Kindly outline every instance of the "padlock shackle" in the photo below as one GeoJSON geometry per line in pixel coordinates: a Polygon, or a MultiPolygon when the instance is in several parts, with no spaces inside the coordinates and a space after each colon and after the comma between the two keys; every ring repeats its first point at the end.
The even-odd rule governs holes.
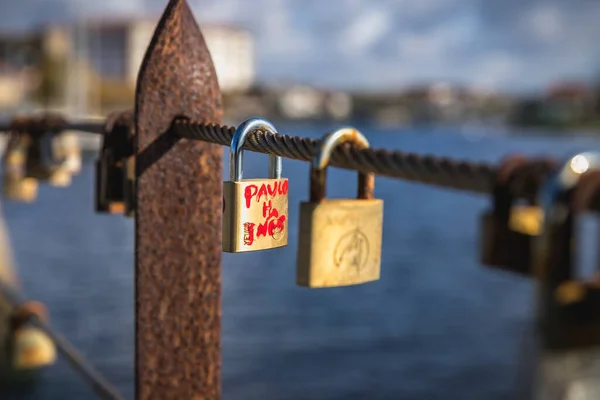
{"type": "MultiPolygon", "coordinates": [[[[249,134],[255,131],[260,130],[277,135],[277,131],[273,125],[265,119],[254,117],[248,119],[238,126],[233,136],[230,148],[229,175],[229,180],[235,182],[241,181],[243,177],[243,146],[249,134]]],[[[277,179],[281,178],[282,172],[282,160],[280,156],[272,154],[269,157],[269,179],[277,179]]]]}
{"type": "Polygon", "coordinates": [[[534,267],[545,286],[554,287],[562,282],[573,278],[573,255],[576,251],[576,243],[573,239],[575,234],[574,227],[577,212],[584,208],[575,211],[572,201],[583,188],[579,185],[583,174],[588,171],[600,169],[600,152],[583,152],[575,155],[566,160],[558,170],[552,174],[540,188],[539,203],[543,209],[544,215],[541,232],[535,243],[534,260],[534,267]]]}
{"type": "MultiPolygon", "coordinates": [[[[350,143],[361,149],[369,148],[369,141],[357,130],[350,127],[345,127],[326,134],[322,138],[316,155],[313,159],[311,164],[310,179],[310,202],[318,202],[324,199],[326,195],[326,171],[332,154],[335,148],[344,143],[350,143]]],[[[374,199],[374,174],[359,172],[357,196],[358,199],[374,199]]]]}

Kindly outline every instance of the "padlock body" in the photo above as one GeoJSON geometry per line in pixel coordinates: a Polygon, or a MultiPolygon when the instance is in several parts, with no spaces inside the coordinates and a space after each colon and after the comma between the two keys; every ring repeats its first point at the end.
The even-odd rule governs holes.
{"type": "Polygon", "coordinates": [[[95,208],[96,212],[116,214],[122,214],[125,210],[123,195],[123,188],[124,190],[122,167],[113,163],[112,160],[104,155],[100,155],[99,159],[96,162],[96,175],[95,208]]]}
{"type": "Polygon", "coordinates": [[[532,248],[534,237],[540,233],[542,222],[542,213],[540,207],[530,206],[517,206],[512,209],[508,224],[501,220],[491,211],[484,213],[481,219],[481,237],[480,258],[482,264],[517,273],[527,275],[532,275],[532,248]]]}
{"type": "Polygon", "coordinates": [[[297,285],[315,288],[321,288],[354,285],[378,280],[380,276],[383,218],[383,200],[377,199],[362,200],[358,199],[326,199],[319,203],[303,202],[300,208],[300,233],[297,260],[297,285]]]}
{"type": "Polygon", "coordinates": [[[223,213],[222,246],[223,251],[236,253],[263,250],[286,246],[288,242],[288,178],[280,179],[249,179],[236,182],[228,181],[223,183],[223,213]]]}

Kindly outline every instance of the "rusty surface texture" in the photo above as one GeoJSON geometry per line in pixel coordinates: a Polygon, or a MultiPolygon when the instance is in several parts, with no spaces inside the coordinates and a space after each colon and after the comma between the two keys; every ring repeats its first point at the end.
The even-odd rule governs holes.
{"type": "Polygon", "coordinates": [[[219,399],[221,394],[220,359],[221,276],[222,150],[219,145],[178,138],[169,129],[174,117],[183,117],[210,123],[221,123],[221,96],[214,67],[203,37],[187,3],[182,0],[171,0],[162,16],[141,67],[136,90],[136,192],[137,196],[135,248],[136,276],[136,399],[219,399]]]}

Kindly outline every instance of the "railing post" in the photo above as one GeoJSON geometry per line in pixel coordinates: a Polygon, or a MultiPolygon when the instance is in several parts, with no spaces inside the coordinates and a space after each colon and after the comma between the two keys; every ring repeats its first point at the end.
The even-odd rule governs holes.
{"type": "Polygon", "coordinates": [[[222,115],[220,92],[214,67],[203,38],[186,0],[171,0],[162,16],[141,67],[137,83],[135,116],[136,138],[135,292],[136,328],[136,399],[219,399],[221,394],[220,361],[222,171],[222,149],[217,145],[177,138],[168,128],[175,117],[185,117],[204,123],[220,123],[222,115]]]}

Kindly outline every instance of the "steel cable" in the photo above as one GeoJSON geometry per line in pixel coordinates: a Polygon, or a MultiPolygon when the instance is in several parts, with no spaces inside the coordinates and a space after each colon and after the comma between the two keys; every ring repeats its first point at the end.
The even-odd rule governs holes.
{"type": "MultiPolygon", "coordinates": [[[[422,155],[396,150],[370,148],[361,150],[346,145],[335,148],[330,164],[336,167],[368,173],[441,187],[479,193],[491,193],[496,175],[496,165],[482,162],[474,162],[430,155],[422,155]]],[[[246,150],[267,154],[275,154],[285,158],[306,161],[311,161],[318,141],[314,139],[257,131],[249,137],[244,146],[246,150]]],[[[557,168],[556,160],[548,158],[530,159],[530,166],[520,171],[511,184],[510,191],[516,198],[535,199],[539,187],[548,174],[557,168]]],[[[230,146],[235,127],[199,123],[183,118],[177,118],[172,125],[170,131],[181,138],[204,141],[225,146],[230,146]]],[[[103,122],[67,122],[59,119],[52,127],[53,131],[68,130],[78,130],[100,134],[107,128],[103,122]]],[[[39,129],[41,123],[35,118],[31,118],[31,125],[39,129]]],[[[0,131],[10,130],[11,125],[0,126],[0,131]]],[[[593,207],[600,212],[600,205],[593,207]]],[[[20,127],[24,126],[20,120],[20,127]]]]}

